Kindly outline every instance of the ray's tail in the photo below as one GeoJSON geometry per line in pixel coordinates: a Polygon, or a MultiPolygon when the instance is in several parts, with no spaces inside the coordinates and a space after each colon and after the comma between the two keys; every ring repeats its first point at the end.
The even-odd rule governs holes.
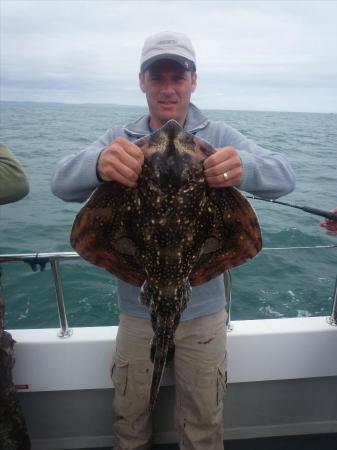
{"type": "MultiPolygon", "coordinates": [[[[149,411],[152,412],[154,408],[163,376],[165,367],[173,358],[175,346],[174,341],[174,335],[180,320],[180,303],[173,298],[168,297],[160,299],[162,300],[157,307],[151,311],[151,321],[154,334],[151,345],[151,350],[150,357],[154,365],[153,370],[151,387],[150,392],[149,407],[149,411]]],[[[185,285],[183,288],[183,292],[187,291],[185,285]]]]}
{"type": "Polygon", "coordinates": [[[165,367],[169,361],[173,359],[174,350],[173,333],[168,331],[167,329],[163,329],[157,328],[151,344],[151,359],[154,365],[150,393],[149,409],[151,413],[154,408],[156,401],[163,376],[165,367]]]}

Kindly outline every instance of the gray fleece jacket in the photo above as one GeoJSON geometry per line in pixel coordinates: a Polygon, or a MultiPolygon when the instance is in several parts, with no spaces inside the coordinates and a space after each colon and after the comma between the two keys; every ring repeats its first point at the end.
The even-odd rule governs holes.
{"type": "MultiPolygon", "coordinates": [[[[295,178],[291,166],[283,155],[271,152],[260,147],[237,131],[223,122],[210,121],[191,103],[185,125],[186,131],[196,134],[210,143],[216,148],[232,146],[237,149],[243,164],[243,175],[237,188],[255,195],[270,199],[274,199],[292,192],[295,186],[295,178]]],[[[96,168],[98,158],[102,150],[112,143],[117,137],[123,137],[129,140],[134,141],[145,135],[149,134],[149,116],[144,116],[135,122],[124,127],[116,127],[107,131],[104,135],[80,153],[70,155],[60,161],[52,181],[52,192],[57,196],[66,201],[82,202],[88,198],[95,188],[102,184],[97,177],[96,168]]],[[[182,320],[190,319],[215,313],[222,309],[225,303],[222,277],[218,277],[203,285],[192,289],[192,298],[182,316],[182,320]]],[[[118,279],[119,306],[120,312],[137,317],[149,317],[148,309],[138,302],[139,289],[118,279]]]]}

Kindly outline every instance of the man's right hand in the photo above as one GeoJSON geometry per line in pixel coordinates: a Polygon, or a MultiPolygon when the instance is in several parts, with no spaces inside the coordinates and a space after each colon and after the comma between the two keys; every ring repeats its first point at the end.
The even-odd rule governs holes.
{"type": "Polygon", "coordinates": [[[97,171],[101,179],[105,181],[116,181],[128,187],[135,187],[137,184],[144,160],[144,155],[140,148],[133,143],[124,138],[117,138],[112,143],[112,144],[102,151],[99,157],[97,165],[97,171]]]}

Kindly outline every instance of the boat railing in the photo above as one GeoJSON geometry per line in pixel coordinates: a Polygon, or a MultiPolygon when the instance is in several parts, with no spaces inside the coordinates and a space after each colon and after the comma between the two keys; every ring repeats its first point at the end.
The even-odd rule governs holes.
{"type": "Polygon", "coordinates": [[[36,271],[39,265],[42,270],[48,262],[50,263],[53,276],[59,319],[60,328],[57,335],[61,338],[71,337],[73,330],[68,325],[67,316],[63,292],[63,288],[60,267],[60,261],[65,260],[73,260],[80,259],[80,256],[75,252],[51,252],[49,253],[40,253],[14,254],[0,255],[0,265],[4,263],[21,262],[28,263],[31,267],[33,271],[36,271]]]}
{"type": "MultiPolygon", "coordinates": [[[[23,262],[28,263],[35,272],[39,266],[42,270],[48,262],[50,264],[53,277],[57,304],[60,328],[57,335],[61,338],[66,338],[71,336],[73,332],[68,324],[66,308],[64,299],[62,281],[60,269],[60,262],[67,260],[78,260],[82,258],[75,252],[51,252],[47,253],[6,254],[0,254],[0,265],[4,263],[23,262]]],[[[228,331],[232,330],[230,317],[231,307],[231,275],[228,269],[224,274],[225,295],[226,303],[226,308],[228,313],[227,326],[228,331]]],[[[263,252],[296,250],[337,248],[337,245],[325,245],[327,246],[295,247],[263,247],[263,252]]],[[[331,315],[326,319],[330,326],[337,326],[337,275],[332,299],[331,315]]]]}

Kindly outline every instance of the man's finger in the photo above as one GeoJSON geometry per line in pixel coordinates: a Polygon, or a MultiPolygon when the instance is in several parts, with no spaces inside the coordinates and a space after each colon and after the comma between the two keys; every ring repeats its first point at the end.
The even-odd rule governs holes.
{"type": "Polygon", "coordinates": [[[118,138],[108,147],[102,151],[99,157],[97,165],[97,170],[100,177],[105,181],[118,181],[114,178],[116,171],[124,178],[133,182],[137,181],[144,159],[143,151],[136,146],[123,138],[118,138]]]}
{"type": "Polygon", "coordinates": [[[105,176],[105,180],[115,181],[128,187],[135,187],[137,184],[138,177],[133,171],[131,176],[129,169],[127,170],[128,168],[122,165],[118,166],[117,164],[115,165],[110,165],[110,166],[106,171],[105,176]]]}
{"type": "Polygon", "coordinates": [[[135,158],[131,153],[124,151],[117,154],[116,155],[116,156],[122,164],[131,169],[135,172],[135,173],[140,174],[142,167],[143,159],[139,158],[139,159],[135,158]]]}
{"type": "Polygon", "coordinates": [[[139,161],[143,161],[144,159],[144,154],[143,152],[138,146],[124,138],[116,138],[115,143],[122,147],[124,151],[130,155],[130,156],[139,161]]]}
{"type": "Polygon", "coordinates": [[[206,170],[216,165],[229,159],[235,155],[236,155],[236,151],[234,147],[225,147],[223,148],[218,150],[213,154],[204,160],[203,164],[204,166],[205,171],[206,170]]]}
{"type": "Polygon", "coordinates": [[[235,157],[230,159],[213,166],[205,170],[204,171],[206,177],[217,176],[221,176],[225,173],[227,173],[232,170],[233,170],[238,167],[241,167],[241,161],[239,157],[235,157]]]}
{"type": "Polygon", "coordinates": [[[230,187],[236,185],[240,182],[242,171],[241,167],[237,167],[229,171],[225,172],[226,176],[225,178],[224,173],[223,173],[213,176],[206,176],[206,180],[207,184],[211,187],[230,187]]]}
{"type": "Polygon", "coordinates": [[[131,182],[135,182],[138,180],[139,174],[136,170],[133,170],[130,166],[126,165],[121,161],[119,160],[114,160],[116,161],[111,161],[111,167],[123,177],[126,179],[133,181],[131,182]]]}

